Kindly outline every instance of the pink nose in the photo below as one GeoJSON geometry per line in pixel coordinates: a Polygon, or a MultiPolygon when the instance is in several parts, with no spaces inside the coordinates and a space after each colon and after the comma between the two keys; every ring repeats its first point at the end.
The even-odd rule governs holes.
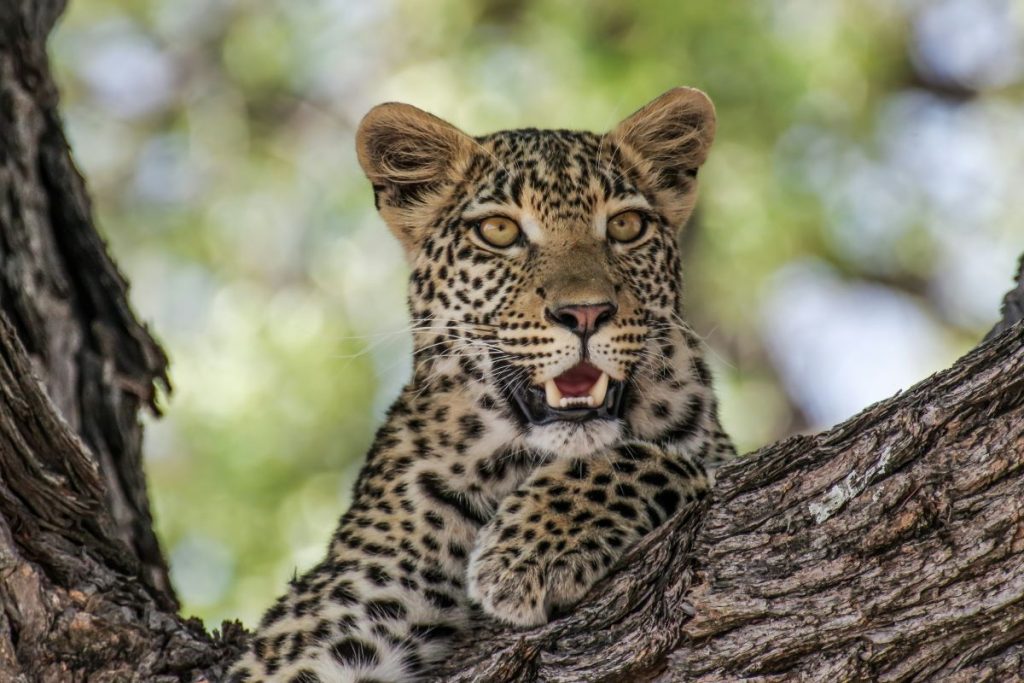
{"type": "Polygon", "coordinates": [[[611,303],[605,302],[596,304],[573,305],[563,306],[547,312],[550,320],[555,323],[566,328],[581,337],[587,337],[613,318],[616,312],[616,307],[611,303]]]}

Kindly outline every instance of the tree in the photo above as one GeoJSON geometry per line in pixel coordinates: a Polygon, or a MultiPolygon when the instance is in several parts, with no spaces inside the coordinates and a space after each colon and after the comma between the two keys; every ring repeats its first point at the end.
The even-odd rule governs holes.
{"type": "MultiPolygon", "coordinates": [[[[547,626],[522,633],[486,626],[486,636],[464,646],[448,675],[457,680],[566,680],[767,677],[809,673],[854,677],[1000,679],[1024,667],[1024,562],[1020,502],[1024,497],[1024,326],[1024,269],[991,338],[950,369],[820,435],[787,439],[724,468],[713,497],[684,512],[643,542],[576,612],[547,626]]],[[[153,409],[160,384],[168,390],[165,354],[128,305],[127,286],[94,228],[83,180],[75,168],[60,123],[57,94],[45,55],[45,39],[64,6],[62,0],[13,0],[0,5],[0,605],[0,679],[15,681],[216,680],[246,639],[236,623],[211,636],[197,621],[182,620],[152,524],[141,461],[140,409],[153,409]]]]}

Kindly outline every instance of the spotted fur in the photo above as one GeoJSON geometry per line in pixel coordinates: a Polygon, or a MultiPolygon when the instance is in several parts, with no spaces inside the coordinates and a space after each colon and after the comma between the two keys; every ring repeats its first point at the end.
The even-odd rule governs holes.
{"type": "Polygon", "coordinates": [[[389,410],[356,483],[352,505],[339,522],[325,559],[298,579],[264,616],[248,651],[230,674],[231,681],[354,682],[419,680],[443,656],[467,623],[473,604],[510,625],[536,625],[573,606],[634,542],[707,490],[712,469],[735,452],[719,425],[711,380],[698,340],[681,318],[681,274],[675,235],[693,209],[697,173],[715,132],[713,107],[700,91],[680,88],[661,96],[607,134],[528,129],[472,138],[439,119],[407,105],[383,104],[366,115],[357,138],[360,161],[373,185],[378,209],[405,249],[411,266],[409,304],[414,324],[413,377],[389,410]],[[517,407],[513,396],[526,385],[539,386],[585,359],[627,386],[621,418],[533,425],[517,407]],[[560,305],[612,302],[616,315],[606,324],[583,338],[553,321],[550,311],[560,305]],[[523,242],[506,249],[492,248],[474,232],[479,219],[504,215],[521,225],[523,242]],[[628,208],[642,213],[647,230],[635,244],[612,243],[605,234],[607,218],[628,208]]]}

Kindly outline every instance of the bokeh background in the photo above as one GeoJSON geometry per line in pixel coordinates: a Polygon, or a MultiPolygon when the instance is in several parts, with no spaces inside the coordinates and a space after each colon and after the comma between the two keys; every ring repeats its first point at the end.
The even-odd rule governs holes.
{"type": "Polygon", "coordinates": [[[320,559],[380,415],[409,373],[402,256],[372,209],[372,195],[356,164],[352,134],[361,115],[376,102],[399,99],[427,109],[474,133],[525,125],[603,130],[678,83],[701,87],[718,103],[719,139],[704,173],[699,215],[683,236],[689,317],[709,346],[727,427],[744,452],[794,432],[824,428],[952,363],[992,325],[1024,239],[1024,3],[998,0],[731,0],[727,2],[531,0],[74,0],[51,43],[75,156],[89,179],[99,223],[133,288],[133,303],[171,352],[174,394],[165,398],[166,416],[148,425],[146,451],[157,522],[185,610],[215,624],[235,616],[252,625],[289,577],[320,559]]]}

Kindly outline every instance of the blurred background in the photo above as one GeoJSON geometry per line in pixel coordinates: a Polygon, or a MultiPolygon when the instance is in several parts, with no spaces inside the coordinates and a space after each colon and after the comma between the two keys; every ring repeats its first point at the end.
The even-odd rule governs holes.
{"type": "Polygon", "coordinates": [[[165,398],[166,416],[148,424],[146,451],[158,527],[185,610],[215,626],[226,617],[252,624],[290,577],[320,559],[380,416],[409,373],[402,254],[373,211],[371,192],[355,161],[352,133],[362,113],[383,100],[416,103],[476,135],[500,128],[535,126],[604,130],[671,86],[686,84],[706,89],[719,107],[719,139],[704,173],[699,214],[683,235],[688,316],[709,345],[726,427],[745,452],[795,432],[825,428],[945,367],[977,342],[994,321],[1024,239],[1024,3],[998,0],[754,0],[711,3],[544,0],[73,0],[51,43],[74,153],[89,181],[101,229],[133,286],[133,302],[171,354],[174,394],[165,398]]]}

